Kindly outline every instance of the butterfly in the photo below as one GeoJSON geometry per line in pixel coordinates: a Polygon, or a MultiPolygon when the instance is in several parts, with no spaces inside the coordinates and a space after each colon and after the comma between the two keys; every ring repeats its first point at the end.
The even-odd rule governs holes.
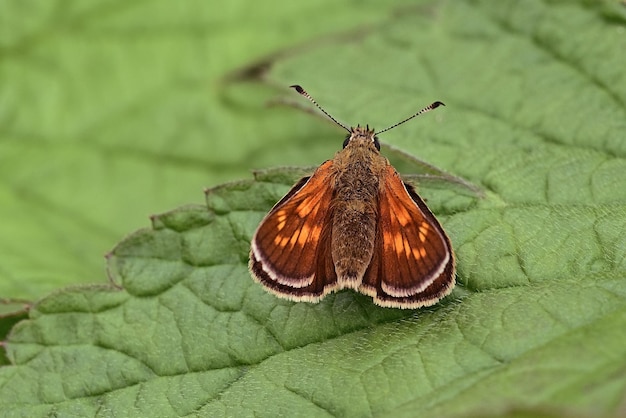
{"type": "Polygon", "coordinates": [[[261,222],[252,238],[249,267],[253,278],[275,295],[295,301],[317,302],[330,293],[348,287],[371,297],[378,306],[410,309],[432,305],[451,292],[455,284],[455,258],[449,238],[438,221],[411,185],[404,182],[396,170],[381,153],[377,135],[395,127],[421,114],[444,105],[440,102],[435,102],[406,119],[378,133],[368,127],[348,128],[329,115],[301,86],[290,86],[307,98],[334,122],[349,132],[340,151],[332,159],[322,163],[311,176],[302,178],[270,211],[261,222]]]}

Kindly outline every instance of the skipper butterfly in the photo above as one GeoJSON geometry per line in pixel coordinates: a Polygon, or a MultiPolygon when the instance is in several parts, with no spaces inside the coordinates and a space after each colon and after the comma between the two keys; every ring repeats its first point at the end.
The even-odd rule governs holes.
{"type": "Polygon", "coordinates": [[[307,98],[334,122],[349,132],[340,151],[332,159],[325,162],[310,176],[302,179],[275,205],[261,222],[252,239],[249,266],[253,277],[274,294],[294,301],[317,302],[329,293],[345,288],[350,288],[372,297],[375,304],[382,306],[408,309],[431,305],[450,293],[455,283],[455,260],[450,241],[440,224],[411,185],[403,182],[399,174],[381,154],[377,135],[444,104],[435,102],[406,119],[378,133],[368,127],[348,128],[329,115],[301,86],[290,86],[307,98]]]}

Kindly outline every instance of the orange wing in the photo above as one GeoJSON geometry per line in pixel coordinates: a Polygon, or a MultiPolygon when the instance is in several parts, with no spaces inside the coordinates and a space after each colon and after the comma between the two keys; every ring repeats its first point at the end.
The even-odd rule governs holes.
{"type": "Polygon", "coordinates": [[[411,186],[402,182],[399,175],[392,166],[388,166],[384,181],[379,197],[379,218],[373,257],[360,287],[360,291],[373,297],[377,305],[389,307],[414,308],[435,304],[440,298],[450,293],[454,285],[455,268],[454,257],[449,239],[437,220],[411,186]]]}
{"type": "Polygon", "coordinates": [[[260,224],[252,239],[249,266],[253,277],[275,294],[293,300],[314,302],[318,300],[327,293],[336,288],[337,279],[331,253],[331,220],[332,215],[331,202],[333,197],[332,182],[332,160],[321,165],[312,176],[301,179],[272,209],[260,224]]]}

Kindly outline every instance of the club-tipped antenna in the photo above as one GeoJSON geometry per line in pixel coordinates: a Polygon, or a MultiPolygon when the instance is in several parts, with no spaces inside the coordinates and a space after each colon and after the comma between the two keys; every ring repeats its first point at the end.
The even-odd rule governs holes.
{"type": "Polygon", "coordinates": [[[290,87],[295,89],[298,93],[305,97],[310,101],[322,112],[329,118],[338,125],[345,129],[346,131],[351,132],[351,130],[346,126],[337,120],[322,108],[300,85],[292,85],[290,87]]]}
{"type": "Polygon", "coordinates": [[[394,128],[420,115],[427,112],[432,110],[440,106],[445,106],[445,104],[439,101],[437,101],[422,109],[416,113],[409,117],[387,128],[380,131],[376,132],[376,135],[385,132],[394,128]]]}

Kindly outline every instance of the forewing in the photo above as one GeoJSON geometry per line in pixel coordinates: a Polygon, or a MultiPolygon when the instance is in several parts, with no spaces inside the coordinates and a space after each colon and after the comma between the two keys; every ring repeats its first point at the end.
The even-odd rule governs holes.
{"type": "Polygon", "coordinates": [[[360,291],[374,297],[375,302],[381,306],[409,308],[431,305],[450,292],[454,285],[454,257],[450,242],[440,224],[411,186],[402,182],[394,167],[388,166],[379,197],[379,217],[373,258],[366,273],[360,291]]]}
{"type": "Polygon", "coordinates": [[[315,301],[333,289],[337,283],[330,246],[333,188],[332,161],[327,161],[319,167],[311,177],[300,180],[274,207],[262,221],[252,239],[250,259],[250,270],[256,279],[276,294],[294,300],[315,301]]]}

